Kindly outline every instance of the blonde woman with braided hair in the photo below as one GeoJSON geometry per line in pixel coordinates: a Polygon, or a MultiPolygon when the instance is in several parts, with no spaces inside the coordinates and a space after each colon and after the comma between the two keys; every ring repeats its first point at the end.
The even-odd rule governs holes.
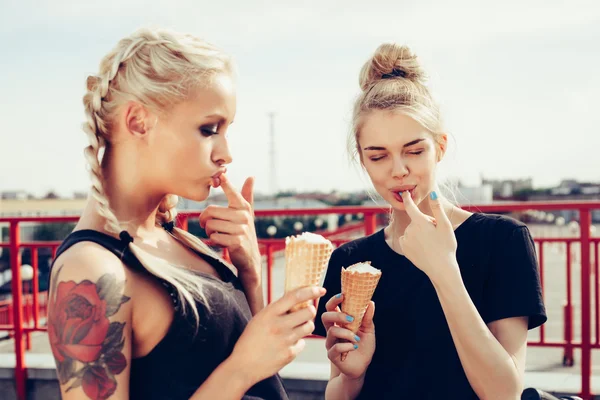
{"type": "Polygon", "coordinates": [[[73,233],[62,243],[52,267],[48,324],[49,338],[56,363],[63,399],[288,399],[277,372],[297,355],[305,345],[302,338],[311,333],[316,310],[312,307],[289,313],[294,304],[322,297],[324,289],[306,288],[290,293],[264,308],[261,281],[261,259],[255,234],[252,207],[253,178],[247,179],[240,194],[227,179],[225,166],[232,161],[225,134],[237,111],[231,59],[213,46],[192,36],[161,30],[141,30],[124,39],[101,61],[99,74],[88,78],[84,103],[87,120],[83,127],[91,144],[84,150],[92,182],[91,197],[73,233]],[[210,206],[201,213],[200,222],[214,243],[229,249],[231,263],[224,261],[200,240],[175,226],[177,195],[199,201],[207,199],[211,187],[221,187],[229,202],[227,207],[210,206]]]}
{"type": "Polygon", "coordinates": [[[418,59],[408,47],[392,43],[381,45],[362,67],[359,78],[361,91],[354,105],[353,122],[349,143],[352,154],[357,157],[378,193],[390,206],[391,222],[375,234],[342,245],[332,255],[323,285],[332,296],[319,304],[315,333],[326,337],[325,344],[331,365],[331,373],[326,392],[326,400],[353,399],[490,399],[515,400],[521,398],[525,361],[527,331],[546,322],[534,244],[526,225],[505,216],[466,212],[441,196],[436,185],[436,171],[447,150],[447,137],[440,120],[440,112],[425,82],[425,75],[418,59]],[[356,316],[344,314],[340,280],[341,269],[366,260],[381,271],[381,278],[357,333],[345,328],[356,316]],[[348,357],[343,361],[339,355],[346,352],[348,357]]]}

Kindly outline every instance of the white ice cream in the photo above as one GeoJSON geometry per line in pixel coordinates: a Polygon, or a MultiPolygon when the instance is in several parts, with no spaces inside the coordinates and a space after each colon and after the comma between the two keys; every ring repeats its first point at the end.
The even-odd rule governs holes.
{"type": "Polygon", "coordinates": [[[295,241],[303,241],[310,244],[324,244],[329,243],[331,242],[324,237],[320,235],[312,233],[313,232],[303,232],[303,233],[292,238],[288,237],[286,239],[286,243],[293,239],[295,241]]]}
{"type": "Polygon", "coordinates": [[[369,273],[375,275],[381,274],[381,271],[371,266],[370,263],[366,262],[362,262],[353,265],[347,268],[347,271],[352,272],[365,273],[369,273]]]}

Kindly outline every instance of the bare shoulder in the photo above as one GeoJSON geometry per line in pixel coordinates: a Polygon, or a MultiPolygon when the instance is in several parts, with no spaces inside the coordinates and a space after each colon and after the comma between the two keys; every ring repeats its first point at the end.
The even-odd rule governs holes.
{"type": "Polygon", "coordinates": [[[458,207],[454,207],[451,212],[450,217],[453,228],[455,229],[457,228],[470,218],[473,214],[473,213],[465,210],[458,207]]]}
{"type": "Polygon", "coordinates": [[[55,260],[52,272],[52,280],[57,279],[61,279],[65,276],[75,280],[84,279],[96,279],[107,273],[113,274],[117,277],[124,279],[126,278],[126,269],[123,263],[112,253],[103,247],[93,242],[79,242],[68,249],[55,260]]]}

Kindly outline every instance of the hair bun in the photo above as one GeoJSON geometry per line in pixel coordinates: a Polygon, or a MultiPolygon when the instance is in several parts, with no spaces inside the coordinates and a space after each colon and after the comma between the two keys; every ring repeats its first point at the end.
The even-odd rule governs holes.
{"type": "Polygon", "coordinates": [[[418,83],[424,83],[426,76],[416,55],[415,56],[407,46],[403,46],[393,43],[386,43],[379,46],[373,55],[364,65],[361,71],[359,81],[361,89],[365,91],[381,80],[388,79],[406,79],[418,83]]]}

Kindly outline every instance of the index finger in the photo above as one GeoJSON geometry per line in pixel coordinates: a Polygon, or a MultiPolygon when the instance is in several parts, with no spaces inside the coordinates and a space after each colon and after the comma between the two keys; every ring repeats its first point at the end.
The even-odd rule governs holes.
{"type": "Polygon", "coordinates": [[[342,303],[343,299],[343,295],[341,293],[337,295],[330,298],[327,302],[325,306],[326,310],[329,311],[336,311],[336,308],[342,303]]]}
{"type": "Polygon", "coordinates": [[[222,174],[220,178],[221,187],[228,201],[229,206],[233,208],[244,208],[245,201],[241,194],[234,188],[226,175],[222,174]]]}
{"type": "Polygon", "coordinates": [[[304,287],[293,290],[287,293],[281,298],[270,305],[277,315],[282,315],[287,313],[294,305],[310,300],[314,300],[323,296],[326,292],[325,288],[314,286],[307,287],[304,287]]]}
{"type": "Polygon", "coordinates": [[[425,215],[420,211],[414,202],[409,191],[403,191],[402,196],[403,202],[405,206],[405,210],[411,219],[413,221],[421,219],[421,220],[425,219],[425,215]]]}

